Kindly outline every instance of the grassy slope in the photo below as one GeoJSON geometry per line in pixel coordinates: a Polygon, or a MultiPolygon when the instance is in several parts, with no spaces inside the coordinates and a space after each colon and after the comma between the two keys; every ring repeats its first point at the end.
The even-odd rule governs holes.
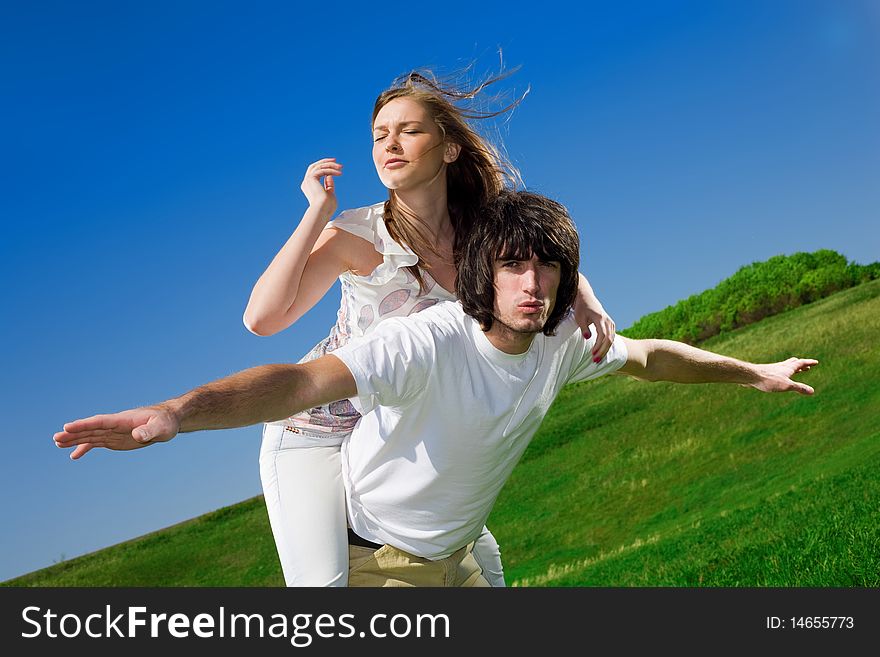
{"type": "MultiPolygon", "coordinates": [[[[704,343],[711,350],[755,361],[779,360],[794,354],[819,358],[821,365],[800,378],[817,388],[815,397],[764,394],[731,386],[650,384],[615,376],[568,388],[560,396],[499,499],[489,524],[501,543],[508,581],[514,584],[550,586],[764,586],[880,586],[880,389],[876,367],[880,364],[880,281],[874,281],[704,343]]],[[[261,496],[170,528],[5,582],[14,586],[274,586],[283,584],[261,496]]]]}
{"type": "Polygon", "coordinates": [[[776,395],[719,385],[685,386],[612,377],[568,388],[557,402],[501,496],[489,524],[500,541],[509,581],[526,585],[733,585],[822,586],[877,585],[880,581],[880,395],[877,371],[880,355],[876,342],[880,327],[880,281],[875,281],[706,342],[707,349],[755,361],[781,360],[790,355],[815,356],[821,364],[800,378],[817,388],[816,396],[776,395]]]}
{"type": "Polygon", "coordinates": [[[155,586],[161,587],[184,586],[284,586],[283,581],[262,495],[156,532],[51,566],[3,583],[15,586],[155,586]]]}

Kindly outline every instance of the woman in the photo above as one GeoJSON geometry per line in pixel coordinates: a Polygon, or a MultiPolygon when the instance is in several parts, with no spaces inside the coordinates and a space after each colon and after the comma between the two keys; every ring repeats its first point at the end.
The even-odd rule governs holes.
{"type": "MultiPolygon", "coordinates": [[[[347,211],[328,224],[337,207],[333,180],[342,174],[342,165],[333,158],[321,159],[308,167],[301,188],[310,204],[300,224],[254,286],[244,317],[246,328],[258,335],[271,335],[297,322],[339,278],[343,297],[336,324],[328,337],[302,360],[314,359],[367,332],[384,318],[412,314],[442,300],[454,300],[455,254],[478,218],[480,207],[519,177],[502,156],[467,124],[467,118],[484,118],[498,114],[470,112],[452,102],[471,99],[502,75],[464,93],[439,85],[433,78],[414,72],[402,77],[376,99],[372,119],[374,163],[381,182],[390,190],[387,202],[347,211]]],[[[287,586],[346,586],[348,575],[348,546],[339,447],[360,417],[346,399],[264,427],[260,461],[262,482],[271,524],[287,586]]],[[[614,324],[581,274],[576,314],[585,334],[591,322],[597,329],[595,356],[601,359],[614,337],[614,324]]],[[[499,550],[494,538],[485,527],[473,551],[492,586],[504,586],[499,550]]]]}

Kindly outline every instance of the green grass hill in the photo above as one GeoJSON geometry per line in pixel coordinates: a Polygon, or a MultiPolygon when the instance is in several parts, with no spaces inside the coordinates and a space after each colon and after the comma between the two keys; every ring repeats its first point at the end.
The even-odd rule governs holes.
{"type": "MultiPolygon", "coordinates": [[[[816,388],[816,395],[770,394],[733,386],[649,384],[618,375],[568,387],[558,399],[500,497],[489,523],[501,545],[508,583],[523,586],[697,586],[874,587],[880,585],[880,359],[880,280],[872,280],[703,342],[708,349],[747,360],[769,362],[795,355],[818,358],[821,365],[798,377],[816,388]]],[[[261,496],[170,528],[4,582],[5,586],[282,586],[283,581],[261,496]]]]}
{"type": "Polygon", "coordinates": [[[689,297],[663,310],[646,315],[622,333],[631,338],[666,338],[694,344],[724,332],[754,323],[762,319],[828,296],[833,293],[880,277],[880,262],[863,265],[849,261],[842,255],[832,250],[823,249],[812,253],[800,252],[790,255],[777,255],[765,261],[755,262],[743,267],[714,287],[689,297]]]}
{"type": "Polygon", "coordinates": [[[489,524],[501,544],[510,582],[523,585],[670,586],[879,586],[880,582],[880,352],[880,280],[875,280],[710,340],[702,345],[709,350],[757,362],[777,361],[793,355],[817,358],[821,364],[797,378],[816,388],[816,395],[773,394],[721,385],[650,384],[616,376],[566,388],[501,495],[489,524]]]}

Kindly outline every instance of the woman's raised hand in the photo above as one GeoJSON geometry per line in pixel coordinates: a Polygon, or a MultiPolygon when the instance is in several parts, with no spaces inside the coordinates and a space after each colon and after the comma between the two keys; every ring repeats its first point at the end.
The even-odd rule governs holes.
{"type": "Polygon", "coordinates": [[[594,362],[599,362],[607,353],[613,344],[616,333],[616,326],[614,320],[603,310],[593,310],[584,308],[582,312],[586,319],[579,318],[576,312],[576,318],[582,330],[585,339],[591,337],[590,324],[595,328],[596,337],[592,354],[594,362]]]}
{"type": "Polygon", "coordinates": [[[328,220],[336,210],[337,202],[334,186],[334,177],[342,174],[342,165],[336,162],[335,158],[324,158],[311,164],[307,169],[300,188],[308,200],[310,206],[319,210],[328,220]]]}

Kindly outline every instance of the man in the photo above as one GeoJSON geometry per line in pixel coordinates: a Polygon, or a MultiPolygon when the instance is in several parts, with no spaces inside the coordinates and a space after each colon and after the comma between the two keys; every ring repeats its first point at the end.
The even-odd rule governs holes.
{"type": "Polygon", "coordinates": [[[128,450],[171,439],[179,432],[236,427],[285,418],[299,410],[349,397],[363,416],[341,452],[349,523],[353,531],[349,583],[353,586],[393,585],[478,586],[487,584],[470,552],[504,483],[563,385],[617,371],[644,380],[735,383],[765,391],[793,391],[812,395],[813,389],[790,378],[818,361],[794,358],[781,363],[752,364],[666,340],[630,340],[619,335],[604,358],[595,361],[570,312],[577,287],[579,249],[576,229],[562,206],[535,193],[503,193],[474,230],[459,259],[456,291],[461,303],[445,302],[406,318],[387,320],[368,336],[308,364],[259,366],[209,384],[156,406],[69,422],[54,438],[59,447],[75,447],[71,458],[78,458],[94,447],[128,450]]]}

